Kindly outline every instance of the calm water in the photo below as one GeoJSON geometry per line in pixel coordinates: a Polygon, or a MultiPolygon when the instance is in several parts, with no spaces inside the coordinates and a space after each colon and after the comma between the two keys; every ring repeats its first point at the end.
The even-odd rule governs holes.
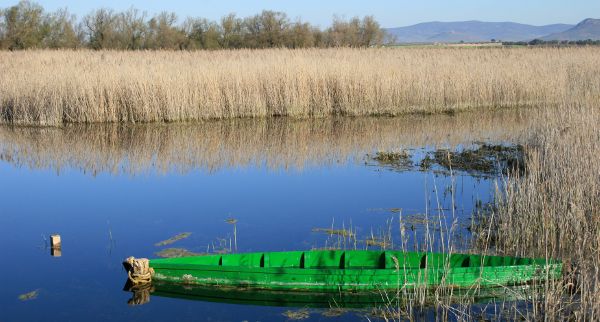
{"type": "MultiPolygon", "coordinates": [[[[146,305],[130,306],[126,303],[132,294],[122,290],[127,277],[120,264],[126,256],[155,257],[156,252],[168,247],[181,247],[198,253],[229,247],[234,227],[224,221],[229,218],[236,218],[238,252],[300,250],[344,245],[338,237],[312,231],[316,227],[356,230],[358,248],[365,248],[364,239],[383,234],[391,224],[392,238],[397,240],[399,208],[405,218],[421,218],[422,214],[444,212],[451,220],[456,217],[460,224],[454,233],[458,246],[462,244],[475,202],[489,200],[495,178],[458,171],[452,178],[440,166],[421,171],[417,166],[404,171],[379,164],[367,157],[379,151],[408,151],[416,164],[427,153],[441,147],[463,149],[476,142],[515,143],[528,127],[527,116],[512,112],[485,116],[470,115],[399,119],[249,120],[190,124],[120,126],[116,125],[56,128],[22,128],[0,127],[0,242],[3,252],[0,268],[0,321],[106,321],[166,321],[277,321],[287,319],[282,313],[294,308],[203,302],[152,296],[146,305]],[[63,240],[62,257],[52,257],[46,240],[51,233],[60,233],[63,240]],[[191,232],[192,236],[169,246],[157,247],[153,244],[182,232],[191,232]],[[24,301],[18,296],[35,290],[38,297],[24,301]],[[451,211],[451,187],[455,187],[455,212],[451,211]]],[[[310,309],[310,320],[363,320],[365,312],[350,312],[335,318],[326,317],[327,310],[310,309]]]]}

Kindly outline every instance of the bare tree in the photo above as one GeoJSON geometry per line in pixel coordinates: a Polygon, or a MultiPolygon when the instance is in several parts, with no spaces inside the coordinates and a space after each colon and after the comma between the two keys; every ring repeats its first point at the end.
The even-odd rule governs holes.
{"type": "Polygon", "coordinates": [[[360,39],[359,46],[368,46],[381,45],[383,41],[384,37],[384,33],[379,24],[373,16],[365,16],[362,21],[360,31],[360,39]]]}
{"type": "Polygon", "coordinates": [[[116,18],[116,32],[119,45],[118,46],[122,49],[131,49],[135,50],[144,48],[145,38],[147,36],[146,13],[134,8],[131,8],[126,11],[118,14],[116,18]]]}
{"type": "Polygon", "coordinates": [[[187,18],[182,24],[178,24],[177,16],[170,12],[162,12],[148,19],[147,14],[133,7],[123,12],[118,12],[105,8],[97,9],[84,16],[80,23],[76,23],[76,18],[65,9],[46,14],[41,6],[27,0],[22,0],[17,5],[4,9],[0,9],[0,48],[13,50],[29,48],[76,48],[84,45],[93,49],[120,49],[124,50],[151,49],[207,49],[230,48],[268,48],[279,47],[298,48],[335,46],[364,47],[378,45],[384,41],[384,34],[377,21],[372,16],[356,17],[346,20],[335,16],[331,26],[324,31],[298,19],[292,23],[285,13],[266,10],[258,14],[242,19],[233,14],[226,15],[218,22],[202,18],[187,18]]]}
{"type": "Polygon", "coordinates": [[[43,7],[29,1],[20,1],[18,4],[3,11],[2,17],[4,29],[4,46],[10,50],[39,47],[45,35],[46,30],[43,25],[43,7]]]}
{"type": "Polygon", "coordinates": [[[94,49],[112,48],[115,44],[115,34],[116,16],[111,9],[102,8],[94,11],[84,17],[82,23],[85,29],[86,29],[87,39],[89,46],[94,49]]]}
{"type": "Polygon", "coordinates": [[[316,43],[316,39],[315,34],[319,32],[319,30],[313,27],[309,23],[305,23],[298,21],[292,24],[291,24],[285,36],[285,46],[289,48],[301,48],[314,47],[316,43]]]}
{"type": "Polygon", "coordinates": [[[80,47],[82,41],[80,32],[76,28],[76,19],[74,15],[69,14],[68,10],[65,8],[48,15],[45,19],[45,28],[47,31],[43,41],[43,46],[47,48],[75,48],[80,47]]]}
{"type": "Polygon", "coordinates": [[[221,46],[224,48],[241,48],[243,45],[243,23],[242,19],[238,18],[233,13],[226,16],[221,19],[221,30],[222,34],[221,39],[221,46]]]}
{"type": "Polygon", "coordinates": [[[202,18],[187,18],[183,25],[183,30],[189,42],[187,48],[194,49],[216,49],[221,47],[221,42],[222,34],[221,27],[215,22],[202,18]]]}
{"type": "Polygon", "coordinates": [[[260,14],[246,18],[243,23],[245,32],[244,43],[246,47],[257,48],[265,48],[280,47],[284,46],[284,39],[286,32],[289,27],[289,20],[285,13],[265,10],[260,14]]]}
{"type": "Polygon", "coordinates": [[[176,27],[177,17],[175,13],[166,12],[162,12],[151,18],[148,24],[148,36],[146,46],[147,48],[166,49],[183,49],[185,46],[186,40],[184,32],[176,27]]]}

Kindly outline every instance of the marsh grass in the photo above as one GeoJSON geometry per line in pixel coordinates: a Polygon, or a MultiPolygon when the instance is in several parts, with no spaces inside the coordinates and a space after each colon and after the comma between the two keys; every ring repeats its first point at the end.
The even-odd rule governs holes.
{"type": "Polygon", "coordinates": [[[538,256],[548,258],[561,258],[566,265],[566,279],[560,284],[547,286],[544,296],[535,301],[535,309],[527,315],[533,319],[566,319],[582,321],[591,321],[600,319],[600,159],[598,155],[600,148],[600,113],[597,101],[587,106],[573,106],[570,113],[565,115],[559,110],[548,110],[541,116],[543,120],[531,134],[529,147],[526,152],[526,169],[525,176],[513,171],[498,188],[496,202],[490,221],[492,226],[487,238],[493,241],[495,248],[503,254],[519,256],[538,256]]]}
{"type": "MultiPolygon", "coordinates": [[[[470,227],[472,239],[465,249],[456,246],[452,231],[460,227],[453,220],[451,226],[444,220],[439,221],[440,231],[432,230],[429,221],[437,216],[453,219],[454,214],[446,212],[425,213],[424,225],[412,234],[406,229],[407,222],[399,211],[401,241],[398,246],[405,250],[409,244],[416,249],[439,250],[450,253],[460,250],[482,254],[559,259],[564,262],[563,279],[534,284],[518,289],[501,288],[500,296],[486,303],[476,304],[483,289],[476,286],[466,294],[460,294],[444,283],[433,290],[422,289],[410,294],[401,288],[394,293],[383,293],[382,297],[387,300],[387,304],[376,309],[376,316],[384,320],[412,320],[430,314],[430,319],[463,321],[546,320],[594,321],[600,317],[600,165],[597,154],[600,149],[600,112],[595,101],[585,105],[570,105],[566,116],[561,108],[541,110],[537,116],[538,125],[532,127],[524,143],[524,169],[511,169],[499,179],[494,199],[490,205],[477,207],[478,214],[470,227]]],[[[431,198],[438,199],[436,191],[431,198]]],[[[448,162],[452,172],[452,160],[448,162]]]]}
{"type": "Polygon", "coordinates": [[[448,149],[437,149],[430,158],[421,160],[421,168],[429,168],[434,162],[448,171],[451,167],[456,171],[461,171],[466,172],[472,175],[488,175],[497,176],[509,170],[516,171],[520,170],[524,167],[523,154],[523,147],[520,145],[493,145],[484,143],[476,146],[463,149],[460,151],[451,151],[448,149]]]}
{"type": "Polygon", "coordinates": [[[129,122],[165,122],[225,118],[276,116],[315,117],[334,115],[349,115],[353,116],[452,113],[457,111],[558,104],[600,98],[600,50],[594,47],[573,48],[493,48],[481,49],[447,48],[254,50],[233,50],[182,52],[168,51],[34,51],[0,52],[0,121],[13,124],[58,125],[68,123],[129,122]]]}
{"type": "Polygon", "coordinates": [[[233,247],[230,240],[230,248],[231,249],[237,252],[237,224],[238,220],[234,218],[228,218],[224,221],[228,224],[229,224],[233,226],[233,240],[234,238],[233,247]]]}
{"type": "Polygon", "coordinates": [[[510,170],[523,170],[524,165],[523,156],[523,146],[513,143],[494,144],[480,143],[466,144],[460,147],[446,147],[429,150],[425,148],[416,149],[425,155],[421,158],[412,158],[408,151],[395,152],[380,151],[373,155],[366,154],[365,165],[377,167],[401,172],[406,171],[432,171],[438,174],[449,175],[451,166],[454,171],[474,177],[494,178],[510,170]]]}

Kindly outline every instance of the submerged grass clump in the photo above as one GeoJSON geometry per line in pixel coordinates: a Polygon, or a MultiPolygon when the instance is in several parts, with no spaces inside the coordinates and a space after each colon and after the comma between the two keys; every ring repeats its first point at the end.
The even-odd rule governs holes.
{"type": "Polygon", "coordinates": [[[382,238],[376,237],[370,237],[364,241],[366,246],[368,247],[373,246],[379,247],[382,249],[386,249],[390,247],[391,246],[391,242],[388,240],[382,238]]]}
{"type": "Polygon", "coordinates": [[[288,310],[282,313],[282,315],[286,317],[289,320],[301,320],[308,319],[310,316],[310,311],[305,308],[301,308],[303,309],[295,310],[288,310]]]}
{"type": "Polygon", "coordinates": [[[445,149],[440,149],[434,152],[432,158],[423,159],[421,162],[421,168],[429,168],[433,162],[448,170],[455,170],[467,172],[473,174],[493,175],[503,173],[508,169],[513,170],[518,170],[523,169],[524,165],[523,156],[523,147],[520,145],[500,145],[482,144],[476,147],[463,149],[462,151],[452,151],[445,149]]]}
{"type": "Polygon", "coordinates": [[[156,243],[155,246],[159,247],[169,245],[174,243],[180,240],[188,238],[192,233],[190,232],[185,232],[176,235],[166,240],[156,243]]]}
{"type": "Polygon", "coordinates": [[[206,253],[200,253],[192,252],[184,248],[167,248],[155,253],[156,256],[163,258],[175,258],[180,257],[197,256],[206,255],[206,253]]]}
{"type": "Polygon", "coordinates": [[[501,144],[490,144],[480,143],[470,147],[457,149],[442,148],[427,152],[420,160],[413,162],[411,155],[407,151],[399,152],[379,152],[374,156],[367,155],[367,158],[376,162],[376,166],[387,168],[396,171],[405,171],[414,170],[427,171],[434,170],[435,172],[449,175],[453,171],[458,171],[465,172],[473,176],[496,176],[510,170],[519,170],[522,172],[524,168],[523,151],[523,146],[516,144],[505,145],[501,144]]]}
{"type": "Polygon", "coordinates": [[[331,236],[334,235],[343,237],[352,238],[356,236],[356,234],[352,231],[348,229],[341,229],[325,228],[321,228],[317,227],[312,229],[312,232],[323,233],[324,233],[331,236]]]}
{"type": "Polygon", "coordinates": [[[379,151],[373,156],[367,155],[367,157],[377,162],[380,166],[391,167],[398,170],[407,170],[412,168],[413,164],[410,153],[406,151],[390,152],[383,151],[379,151]]]}
{"type": "Polygon", "coordinates": [[[451,113],[456,111],[560,104],[564,102],[599,97],[600,93],[591,86],[600,80],[600,55],[597,47],[572,48],[489,48],[485,50],[457,48],[352,49],[348,48],[314,49],[227,50],[186,52],[170,51],[57,51],[41,50],[0,53],[0,122],[18,124],[45,125],[60,125],[65,123],[130,122],[165,122],[225,118],[280,116],[307,117],[334,115],[387,115],[451,113]]]}
{"type": "Polygon", "coordinates": [[[33,300],[37,298],[39,294],[39,289],[37,289],[30,292],[19,295],[18,298],[21,301],[26,301],[33,300]]]}

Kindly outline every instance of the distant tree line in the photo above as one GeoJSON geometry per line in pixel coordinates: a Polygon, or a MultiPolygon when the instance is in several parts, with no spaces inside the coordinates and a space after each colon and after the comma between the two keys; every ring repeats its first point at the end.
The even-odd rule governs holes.
{"type": "Polygon", "coordinates": [[[218,21],[189,17],[180,24],[176,13],[162,12],[153,16],[134,8],[121,12],[105,8],[94,10],[79,20],[65,8],[54,12],[46,12],[39,4],[29,1],[20,1],[17,5],[0,10],[0,49],[16,50],[32,48],[76,48],[137,50],[142,49],[209,49],[232,48],[267,48],[280,47],[295,48],[318,47],[364,47],[383,44],[384,33],[379,24],[372,16],[356,17],[349,19],[334,18],[331,26],[323,30],[300,20],[291,20],[285,13],[265,10],[259,14],[244,18],[231,14],[223,17],[218,21]]]}
{"type": "Polygon", "coordinates": [[[509,42],[505,41],[501,44],[508,46],[582,46],[589,45],[600,46],[600,40],[591,40],[593,39],[571,41],[567,40],[548,40],[534,39],[528,42],[523,41],[509,42]]]}

